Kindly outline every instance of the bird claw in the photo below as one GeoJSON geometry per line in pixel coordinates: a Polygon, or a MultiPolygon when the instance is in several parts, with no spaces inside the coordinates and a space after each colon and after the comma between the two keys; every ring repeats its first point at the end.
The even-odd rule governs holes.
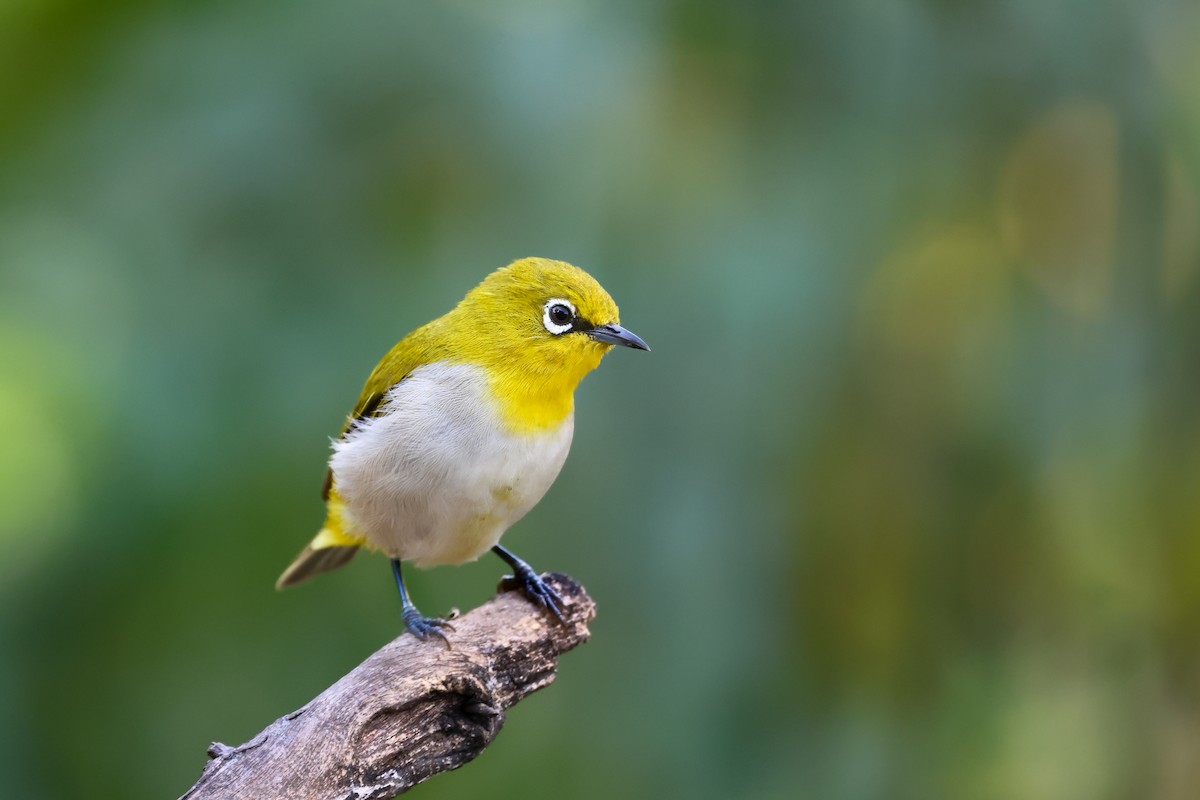
{"type": "Polygon", "coordinates": [[[566,621],[563,615],[565,604],[561,597],[548,582],[531,570],[517,570],[516,576],[510,575],[502,577],[500,585],[501,590],[519,590],[532,602],[550,612],[560,624],[565,625],[566,621]]]}
{"type": "Polygon", "coordinates": [[[417,613],[409,614],[405,613],[403,618],[407,628],[414,636],[423,641],[427,640],[431,636],[440,637],[448,649],[452,649],[449,640],[443,631],[455,632],[455,627],[445,619],[434,617],[424,617],[417,613]]]}

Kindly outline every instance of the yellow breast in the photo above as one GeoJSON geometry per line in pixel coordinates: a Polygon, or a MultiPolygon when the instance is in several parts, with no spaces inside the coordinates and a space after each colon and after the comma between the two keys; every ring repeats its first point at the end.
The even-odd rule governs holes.
{"type": "Polygon", "coordinates": [[[489,375],[489,388],[500,417],[510,432],[517,434],[535,435],[558,428],[574,411],[574,391],[579,379],[568,375],[532,376],[514,371],[493,370],[489,375]]]}

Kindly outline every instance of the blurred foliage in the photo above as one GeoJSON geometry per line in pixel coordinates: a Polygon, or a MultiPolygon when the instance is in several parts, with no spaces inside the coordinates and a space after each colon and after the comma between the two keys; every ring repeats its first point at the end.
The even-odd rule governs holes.
{"type": "MultiPolygon", "coordinates": [[[[566,258],[591,270],[622,304],[624,322],[655,346],[652,355],[616,353],[580,388],[574,453],[550,496],[505,539],[536,567],[571,572],[600,602],[592,643],[565,659],[559,683],[515,708],[501,737],[475,764],[416,790],[424,797],[488,796],[830,798],[1194,798],[1200,786],[1200,15],[1189,0],[676,2],[177,3],[18,0],[0,5],[0,715],[0,795],[25,798],[178,796],[199,774],[208,741],[240,742],[319,691],[401,629],[386,562],[370,557],[298,590],[277,594],[272,581],[317,527],[326,448],[374,361],[403,333],[447,309],[489,270],[523,254],[566,258]]],[[[413,593],[429,612],[472,607],[490,594],[503,565],[490,560],[413,575],[413,593]]]]}

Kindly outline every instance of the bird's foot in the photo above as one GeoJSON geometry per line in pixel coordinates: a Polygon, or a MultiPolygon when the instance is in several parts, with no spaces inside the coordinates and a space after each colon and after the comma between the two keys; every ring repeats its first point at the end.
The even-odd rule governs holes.
{"type": "Polygon", "coordinates": [[[420,640],[425,641],[432,635],[441,638],[447,649],[451,649],[451,645],[444,631],[455,632],[455,627],[444,619],[436,617],[424,617],[414,608],[404,609],[403,616],[404,622],[408,630],[420,640]]]}
{"type": "Polygon", "coordinates": [[[506,591],[515,589],[519,590],[532,602],[550,612],[561,625],[566,623],[563,615],[564,601],[549,583],[544,580],[530,568],[526,564],[524,568],[514,567],[515,575],[505,576],[502,580],[499,588],[506,591]]]}

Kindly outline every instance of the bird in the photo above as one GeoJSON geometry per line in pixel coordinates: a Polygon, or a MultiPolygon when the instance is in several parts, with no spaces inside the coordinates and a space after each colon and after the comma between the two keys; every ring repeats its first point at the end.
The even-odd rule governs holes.
{"type": "Polygon", "coordinates": [[[498,542],[503,534],[541,500],[563,467],[574,432],[574,391],[613,346],[649,351],[646,341],[620,325],[617,304],[589,273],[564,261],[525,257],[493,271],[446,314],[412,331],[389,350],[371,373],[339,436],[334,439],[322,493],[327,509],[323,526],[277,580],[277,589],[291,586],[348,563],[361,548],[378,552],[390,559],[405,628],[422,641],[436,635],[450,646],[445,632],[455,629],[445,618],[424,616],[414,604],[405,583],[402,563],[419,568],[468,563],[491,550],[513,569],[513,580],[526,597],[562,623],[563,599],[530,565],[498,542]]]}

